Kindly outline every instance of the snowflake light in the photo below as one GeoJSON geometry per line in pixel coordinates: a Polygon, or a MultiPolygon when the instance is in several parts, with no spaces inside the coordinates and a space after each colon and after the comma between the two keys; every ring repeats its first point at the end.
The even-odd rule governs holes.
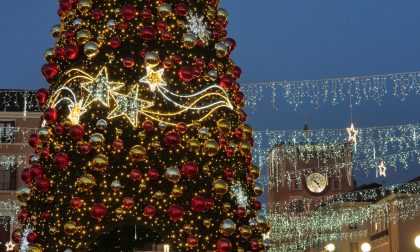
{"type": "Polygon", "coordinates": [[[206,45],[208,45],[211,33],[207,30],[207,25],[205,21],[204,20],[204,16],[200,16],[196,14],[192,14],[190,13],[187,18],[187,22],[188,22],[186,26],[189,33],[191,33],[195,35],[206,45]]]}
{"type": "Polygon", "coordinates": [[[29,225],[27,225],[22,235],[21,241],[20,244],[20,252],[25,252],[29,251],[29,243],[27,239],[27,235],[32,232],[32,227],[29,225]]]}
{"type": "Polygon", "coordinates": [[[242,186],[241,183],[236,181],[236,182],[233,183],[231,187],[230,194],[232,198],[235,198],[237,205],[245,209],[247,209],[249,205],[248,200],[248,196],[242,186]]]}

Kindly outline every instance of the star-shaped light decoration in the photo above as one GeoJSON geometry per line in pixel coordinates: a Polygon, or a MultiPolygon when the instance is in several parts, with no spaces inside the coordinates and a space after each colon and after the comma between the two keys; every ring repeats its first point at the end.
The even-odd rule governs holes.
{"type": "Polygon", "coordinates": [[[348,136],[348,141],[352,142],[356,144],[357,142],[357,138],[358,130],[356,130],[353,123],[351,123],[351,127],[349,128],[347,128],[348,136]]]}
{"type": "Polygon", "coordinates": [[[384,162],[382,160],[380,164],[378,167],[379,176],[381,176],[386,177],[386,173],[387,167],[386,167],[384,162]]]}
{"type": "Polygon", "coordinates": [[[15,246],[12,241],[10,241],[5,244],[6,248],[6,251],[13,251],[15,246]]]}
{"type": "Polygon", "coordinates": [[[69,105],[68,107],[70,112],[68,116],[68,119],[74,124],[79,124],[80,120],[80,118],[83,114],[87,112],[87,110],[83,105],[83,100],[80,101],[74,104],[69,105]]]}
{"type": "Polygon", "coordinates": [[[247,209],[249,205],[248,202],[248,197],[240,182],[237,182],[237,181],[232,184],[230,192],[231,197],[235,199],[238,206],[243,207],[241,208],[247,209]]]}
{"type": "Polygon", "coordinates": [[[124,84],[117,82],[113,82],[109,80],[108,71],[106,67],[103,67],[99,72],[97,76],[89,82],[81,83],[82,88],[86,90],[89,94],[86,100],[85,108],[94,102],[101,102],[104,106],[108,107],[110,106],[111,94],[112,92],[117,90],[124,86],[124,84]]]}
{"type": "Polygon", "coordinates": [[[188,32],[193,34],[197,36],[205,45],[208,45],[208,41],[210,40],[210,35],[211,35],[210,31],[207,30],[206,23],[204,20],[205,17],[190,13],[187,18],[187,23],[186,27],[188,32]]]}
{"type": "Polygon", "coordinates": [[[158,88],[162,86],[167,86],[167,83],[163,80],[164,68],[160,69],[156,71],[152,69],[152,68],[148,66],[146,69],[147,71],[147,75],[140,79],[141,84],[142,83],[145,83],[149,85],[151,91],[153,92],[158,88]]]}
{"type": "Polygon", "coordinates": [[[136,127],[139,125],[139,113],[144,109],[152,106],[153,104],[152,102],[146,101],[138,98],[139,85],[134,85],[131,89],[126,95],[115,92],[111,93],[116,102],[117,106],[108,116],[108,119],[111,119],[122,116],[128,119],[133,126],[136,127]]]}

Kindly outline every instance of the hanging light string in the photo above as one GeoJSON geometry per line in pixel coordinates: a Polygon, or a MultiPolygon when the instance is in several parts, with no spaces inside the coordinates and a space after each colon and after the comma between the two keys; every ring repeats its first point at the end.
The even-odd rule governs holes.
{"type": "Polygon", "coordinates": [[[0,90],[0,111],[9,112],[15,112],[19,111],[24,113],[24,116],[26,116],[27,112],[40,112],[41,110],[38,104],[36,97],[36,92],[29,90],[0,90]]]}
{"type": "Polygon", "coordinates": [[[296,108],[306,102],[313,104],[317,108],[324,104],[329,103],[336,105],[344,101],[351,96],[357,106],[364,100],[368,101],[372,100],[380,105],[386,94],[391,93],[396,97],[403,101],[411,94],[417,95],[420,94],[420,71],[410,72],[386,74],[381,74],[365,76],[323,79],[313,80],[278,81],[242,84],[242,89],[247,96],[248,106],[254,111],[259,102],[263,100],[267,92],[271,90],[271,101],[274,109],[280,98],[283,96],[287,103],[296,107],[296,108]],[[393,89],[393,92],[388,91],[393,89]]]}

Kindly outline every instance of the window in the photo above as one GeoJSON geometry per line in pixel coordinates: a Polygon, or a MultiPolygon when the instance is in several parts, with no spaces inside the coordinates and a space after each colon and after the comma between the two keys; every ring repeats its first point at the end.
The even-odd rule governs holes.
{"type": "Polygon", "coordinates": [[[0,247],[0,251],[6,251],[2,249],[5,249],[4,244],[6,244],[10,239],[10,228],[11,230],[10,222],[11,218],[8,216],[0,216],[0,224],[1,222],[0,231],[0,243],[1,243],[0,247]]]}
{"type": "Polygon", "coordinates": [[[332,178],[332,182],[333,190],[336,191],[340,191],[341,189],[341,180],[338,178],[334,178],[333,180],[332,178]]]}
{"type": "Polygon", "coordinates": [[[358,242],[350,242],[350,248],[349,252],[359,252],[359,247],[358,242]]]}
{"type": "Polygon", "coordinates": [[[16,169],[12,168],[13,169],[5,169],[5,168],[0,166],[0,190],[15,190],[16,188],[16,169]]]}
{"type": "Polygon", "coordinates": [[[289,197],[289,199],[291,202],[291,206],[290,204],[291,209],[289,210],[296,213],[305,211],[304,210],[304,204],[303,197],[292,197],[293,196],[289,197]]]}
{"type": "Polygon", "coordinates": [[[357,223],[351,223],[350,225],[349,223],[348,229],[351,230],[357,230],[358,226],[357,223]]]}
{"type": "Polygon", "coordinates": [[[302,189],[302,184],[300,180],[299,182],[296,178],[296,180],[293,180],[293,190],[296,191],[301,191],[302,189]]]}
{"type": "Polygon", "coordinates": [[[13,143],[15,138],[15,131],[14,133],[15,122],[13,121],[0,121],[0,143],[13,143]]]}

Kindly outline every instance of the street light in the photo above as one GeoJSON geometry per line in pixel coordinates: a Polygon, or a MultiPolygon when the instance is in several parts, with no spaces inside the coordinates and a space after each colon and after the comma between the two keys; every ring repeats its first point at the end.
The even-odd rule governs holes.
{"type": "Polygon", "coordinates": [[[414,242],[415,242],[415,244],[416,248],[420,249],[420,235],[417,235],[414,242]]]}
{"type": "Polygon", "coordinates": [[[371,245],[368,243],[363,243],[361,246],[362,251],[365,252],[370,252],[371,250],[371,245]]]}
{"type": "Polygon", "coordinates": [[[329,252],[331,252],[335,251],[335,245],[331,243],[327,245],[326,245],[325,249],[329,252]]]}

